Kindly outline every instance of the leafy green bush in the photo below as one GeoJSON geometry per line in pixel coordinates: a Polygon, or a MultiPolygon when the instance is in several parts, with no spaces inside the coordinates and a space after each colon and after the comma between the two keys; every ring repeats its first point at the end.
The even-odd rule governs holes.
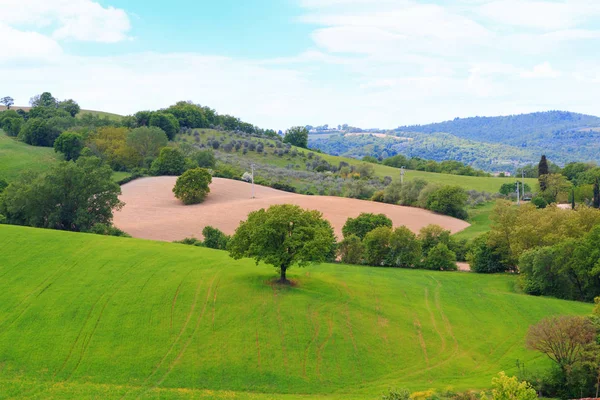
{"type": "Polygon", "coordinates": [[[364,246],[361,240],[358,236],[354,235],[349,236],[344,238],[344,240],[338,244],[337,251],[339,257],[342,263],[349,264],[362,264],[364,257],[364,246]]]}
{"type": "Polygon", "coordinates": [[[536,208],[541,209],[543,209],[547,207],[548,205],[547,201],[542,197],[540,196],[535,196],[531,201],[532,204],[536,206],[536,208]]]}
{"type": "Polygon", "coordinates": [[[55,152],[59,152],[63,154],[64,158],[68,161],[73,160],[77,160],[79,157],[84,145],[83,137],[80,134],[72,132],[64,132],[55,140],[54,144],[54,148],[55,152]]]}
{"type": "Polygon", "coordinates": [[[404,268],[409,268],[416,267],[420,262],[422,255],[422,250],[421,243],[413,232],[404,226],[402,226],[394,230],[391,234],[389,241],[389,251],[386,260],[384,261],[385,265],[390,266],[404,268]]]}
{"type": "Polygon", "coordinates": [[[404,388],[400,389],[393,389],[391,388],[382,396],[382,400],[410,400],[411,398],[411,394],[409,390],[404,388]]]}
{"type": "Polygon", "coordinates": [[[467,257],[472,271],[478,273],[501,273],[514,269],[505,263],[509,256],[508,249],[504,249],[498,245],[489,240],[490,234],[486,233],[474,239],[467,257]]]}
{"type": "Polygon", "coordinates": [[[188,205],[201,203],[203,201],[210,191],[209,185],[212,181],[212,177],[208,170],[200,168],[196,168],[184,172],[177,180],[176,184],[173,189],[173,192],[177,198],[181,200],[184,204],[188,205]]]}
{"type": "Polygon", "coordinates": [[[430,270],[453,271],[457,270],[456,259],[455,253],[450,250],[446,244],[442,243],[439,243],[428,252],[424,262],[424,267],[430,270]]]}
{"type": "Polygon", "coordinates": [[[368,233],[379,227],[385,227],[392,228],[393,225],[391,220],[387,216],[383,214],[362,213],[355,218],[348,218],[348,219],[342,229],[343,236],[346,237],[353,235],[358,236],[361,240],[365,238],[368,233]]]}
{"type": "Polygon", "coordinates": [[[53,146],[55,139],[59,136],[60,132],[59,132],[45,120],[41,118],[30,118],[22,127],[18,135],[19,140],[34,146],[42,146],[49,147],[53,146]]]}
{"type": "Polygon", "coordinates": [[[377,266],[383,266],[388,258],[390,250],[390,240],[392,232],[391,228],[386,226],[380,226],[367,233],[363,241],[365,252],[365,260],[368,265],[377,266]]]}
{"type": "Polygon", "coordinates": [[[210,226],[206,226],[203,230],[202,233],[204,237],[204,241],[203,243],[205,247],[215,249],[222,250],[226,250],[230,237],[218,229],[210,226]]]}
{"type": "Polygon", "coordinates": [[[186,163],[183,154],[177,149],[169,147],[162,148],[158,157],[152,164],[150,170],[151,174],[156,176],[161,175],[166,175],[177,176],[182,174],[185,170],[186,163]]]}
{"type": "Polygon", "coordinates": [[[456,186],[444,186],[430,194],[427,199],[426,208],[432,211],[457,218],[464,219],[468,219],[468,214],[465,208],[467,203],[468,197],[467,193],[463,188],[456,186]]]}
{"type": "Polygon", "coordinates": [[[131,237],[130,235],[123,231],[117,228],[110,224],[102,223],[98,223],[91,227],[86,233],[89,233],[108,236],[127,237],[131,237]]]}

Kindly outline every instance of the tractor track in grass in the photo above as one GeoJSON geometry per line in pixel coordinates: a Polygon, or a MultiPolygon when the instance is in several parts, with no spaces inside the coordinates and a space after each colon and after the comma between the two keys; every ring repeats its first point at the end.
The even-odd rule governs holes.
{"type": "MultiPolygon", "coordinates": [[[[74,368],[69,375],[65,381],[69,381],[79,367],[89,347],[89,345],[97,329],[104,314],[104,312],[109,303],[112,299],[118,292],[127,282],[123,281],[123,278],[132,270],[144,262],[140,262],[135,264],[134,264],[123,272],[119,278],[114,282],[111,288],[118,285],[113,292],[109,295],[100,311],[92,330],[89,335],[85,335],[82,343],[82,347],[80,355],[78,360],[74,368]]],[[[87,324],[88,319],[86,319],[84,326],[87,324]]],[[[105,292],[103,295],[107,294],[105,292]]]]}
{"type": "Polygon", "coordinates": [[[63,274],[71,270],[79,264],[79,260],[77,260],[69,267],[61,268],[49,276],[47,277],[30,292],[13,308],[20,309],[16,317],[6,326],[2,325],[9,320],[10,316],[4,319],[0,324],[0,330],[6,330],[12,326],[29,308],[31,304],[24,305],[30,297],[37,293],[36,298],[44,292],[48,287],[54,283],[54,280],[63,274]],[[47,286],[47,284],[50,280],[50,282],[47,286]],[[21,306],[25,305],[25,307],[21,306]]]}
{"type": "Polygon", "coordinates": [[[441,282],[432,276],[430,274],[429,276],[437,285],[434,294],[434,303],[436,308],[440,314],[446,330],[451,337],[454,343],[454,353],[456,356],[459,352],[459,347],[458,342],[454,334],[453,330],[452,325],[444,312],[443,313],[442,304],[440,298],[440,290],[442,286],[441,282]]]}
{"type": "Polygon", "coordinates": [[[330,314],[327,320],[328,330],[328,335],[323,341],[317,348],[317,360],[316,369],[317,376],[320,380],[322,376],[321,371],[321,367],[323,359],[323,351],[333,335],[333,322],[332,317],[330,314]]]}
{"type": "Polygon", "coordinates": [[[157,388],[163,383],[173,370],[178,362],[180,361],[187,350],[192,341],[195,336],[198,329],[202,321],[206,311],[207,306],[210,300],[214,282],[216,278],[218,287],[219,281],[218,277],[219,273],[217,272],[213,277],[208,287],[207,292],[206,298],[201,312],[197,320],[193,330],[188,339],[185,343],[183,347],[174,360],[170,364],[168,369],[163,376],[151,389],[157,388]]]}
{"type": "MultiPolygon", "coordinates": [[[[179,332],[169,347],[167,351],[163,356],[152,372],[148,375],[144,381],[141,386],[146,385],[158,371],[171,353],[176,345],[178,343],[189,323],[196,307],[198,298],[203,281],[199,280],[195,291],[194,296],[191,307],[186,316],[186,319],[179,332]]],[[[177,297],[179,293],[180,288],[185,278],[184,278],[178,287],[173,302],[173,307],[177,297]]],[[[128,391],[120,398],[123,399],[129,395],[130,391],[128,391]]],[[[187,274],[191,273],[192,270],[187,274]]]]}
{"type": "Polygon", "coordinates": [[[181,287],[186,279],[190,274],[193,270],[194,269],[190,269],[187,274],[185,274],[178,286],[174,295],[171,306],[170,321],[170,327],[172,330],[173,326],[173,321],[174,309],[181,287]]]}
{"type": "Polygon", "coordinates": [[[309,308],[309,314],[308,312],[310,324],[313,328],[313,334],[310,341],[306,346],[303,353],[303,377],[307,378],[306,377],[306,366],[308,354],[310,348],[317,339],[320,332],[320,324],[318,320],[319,316],[318,311],[311,312],[309,308]],[[316,324],[314,323],[316,319],[316,324]]]}
{"type": "Polygon", "coordinates": [[[349,302],[353,298],[353,294],[346,283],[347,282],[341,281],[342,286],[344,287],[346,291],[348,296],[344,305],[345,322],[349,337],[350,337],[352,345],[354,349],[354,354],[356,358],[356,363],[358,367],[362,382],[364,382],[364,378],[363,369],[360,357],[358,352],[358,348],[354,334],[353,329],[353,325],[350,317],[349,302]]]}
{"type": "Polygon", "coordinates": [[[429,303],[429,291],[427,287],[426,286],[424,290],[425,296],[425,305],[428,312],[430,316],[430,318],[433,328],[439,337],[441,342],[441,352],[444,352],[446,348],[446,340],[444,336],[437,326],[437,324],[434,313],[433,312],[429,303]]]}

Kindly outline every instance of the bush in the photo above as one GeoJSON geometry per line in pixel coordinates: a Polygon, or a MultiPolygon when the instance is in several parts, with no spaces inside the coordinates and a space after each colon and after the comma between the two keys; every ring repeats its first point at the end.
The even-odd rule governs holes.
{"type": "Polygon", "coordinates": [[[181,200],[185,205],[197,204],[202,202],[210,191],[209,185],[212,181],[212,175],[205,169],[197,168],[195,169],[191,169],[182,174],[177,180],[175,187],[173,188],[173,192],[177,198],[181,200]]]}
{"type": "Polygon", "coordinates": [[[166,134],[169,140],[173,140],[175,136],[180,129],[179,122],[175,116],[169,113],[157,112],[153,112],[149,120],[149,126],[157,127],[163,130],[166,134]]]}
{"type": "Polygon", "coordinates": [[[536,208],[541,209],[543,209],[547,207],[548,205],[548,203],[543,197],[539,196],[535,196],[531,201],[532,204],[536,206],[536,208]]]}
{"type": "Polygon", "coordinates": [[[197,165],[198,167],[211,169],[216,166],[216,159],[213,151],[209,149],[205,150],[199,151],[193,153],[190,157],[197,165]]]}
{"type": "Polygon", "coordinates": [[[2,193],[7,186],[8,188],[8,182],[5,180],[1,178],[0,179],[0,193],[2,193]]]}
{"type": "Polygon", "coordinates": [[[383,214],[362,213],[355,218],[348,218],[348,219],[342,229],[343,236],[346,237],[353,235],[358,236],[361,240],[365,238],[367,234],[376,228],[381,227],[387,227],[391,229],[393,225],[391,220],[383,214]]]}
{"type": "Polygon", "coordinates": [[[125,237],[131,237],[130,235],[119,229],[110,224],[97,223],[86,232],[89,233],[108,236],[125,237]]]}
{"type": "Polygon", "coordinates": [[[361,240],[357,235],[351,235],[343,239],[343,241],[339,243],[337,251],[342,263],[349,264],[362,264],[364,257],[364,246],[361,240]]]}
{"type": "Polygon", "coordinates": [[[17,113],[17,117],[9,117],[4,119],[0,121],[0,128],[6,132],[8,136],[14,137],[18,135],[23,125],[24,121],[17,113]]]}
{"type": "Polygon", "coordinates": [[[226,250],[230,237],[218,229],[210,226],[206,226],[203,230],[202,233],[204,237],[204,246],[208,248],[222,250],[226,250]]]}
{"type": "Polygon", "coordinates": [[[386,393],[382,396],[382,400],[409,400],[411,399],[410,395],[411,395],[409,390],[404,388],[402,389],[389,389],[387,393],[386,393]]]}
{"type": "Polygon", "coordinates": [[[160,153],[157,159],[152,163],[150,171],[152,175],[158,176],[159,175],[167,175],[176,176],[180,175],[185,171],[186,163],[182,152],[177,149],[169,147],[166,147],[161,149],[160,153]]]}
{"type": "Polygon", "coordinates": [[[270,184],[270,188],[271,187],[275,189],[293,193],[297,192],[295,187],[285,183],[277,182],[273,182],[275,183],[270,184]]]}
{"type": "Polygon", "coordinates": [[[431,224],[422,228],[419,233],[419,238],[422,244],[423,253],[426,254],[434,247],[439,243],[443,243],[450,247],[451,236],[451,232],[442,228],[440,225],[431,224]]]}
{"type": "Polygon", "coordinates": [[[511,270],[512,268],[506,265],[504,261],[508,258],[509,254],[504,254],[500,247],[490,242],[489,238],[490,236],[488,232],[476,238],[473,242],[467,258],[469,262],[472,271],[478,273],[501,273],[511,270]]]}
{"type": "Polygon", "coordinates": [[[374,266],[383,266],[388,258],[390,251],[390,241],[392,232],[391,228],[385,226],[381,226],[370,231],[365,237],[363,241],[365,252],[365,260],[367,264],[374,266]]]}
{"type": "Polygon", "coordinates": [[[34,146],[39,146],[52,147],[56,138],[59,136],[59,132],[50,126],[44,119],[38,118],[30,118],[22,127],[18,135],[19,140],[34,146]]]}
{"type": "Polygon", "coordinates": [[[199,247],[203,247],[205,245],[201,241],[193,237],[189,238],[186,238],[180,241],[174,241],[174,243],[184,244],[187,245],[191,245],[199,247]]]}
{"type": "Polygon", "coordinates": [[[394,230],[390,237],[389,246],[389,252],[385,264],[389,266],[404,268],[409,268],[417,266],[421,259],[422,255],[422,251],[421,242],[419,241],[414,233],[404,226],[402,226],[394,230]]]}
{"type": "MultiPolygon", "coordinates": [[[[498,376],[492,379],[492,400],[537,400],[538,398],[536,391],[526,382],[519,382],[516,377],[509,377],[502,371],[498,376]]],[[[487,400],[487,396],[482,396],[482,400],[487,400]]]]}
{"type": "Polygon", "coordinates": [[[450,250],[446,244],[442,243],[439,243],[429,251],[425,260],[424,265],[425,268],[430,270],[453,271],[457,271],[456,258],[456,254],[450,250]]]}
{"type": "Polygon", "coordinates": [[[457,218],[464,219],[468,219],[468,214],[465,208],[468,198],[466,191],[462,188],[457,186],[444,186],[431,194],[427,200],[426,208],[432,211],[457,218]]]}
{"type": "Polygon", "coordinates": [[[64,158],[68,161],[73,160],[77,160],[79,157],[84,145],[83,139],[81,135],[73,132],[64,132],[55,140],[54,144],[54,148],[55,152],[59,152],[63,154],[64,158]]]}

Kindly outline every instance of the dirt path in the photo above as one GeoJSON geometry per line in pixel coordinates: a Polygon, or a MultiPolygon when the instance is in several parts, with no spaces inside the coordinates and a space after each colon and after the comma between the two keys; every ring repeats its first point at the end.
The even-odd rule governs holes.
{"type": "Polygon", "coordinates": [[[155,177],[136,180],[123,186],[120,198],[127,205],[120,211],[115,213],[114,222],[117,227],[138,238],[167,241],[181,240],[187,237],[202,239],[201,231],[206,226],[213,226],[228,234],[233,234],[241,221],[245,220],[250,212],[276,204],[294,204],[304,208],[319,210],[331,222],[338,238],[342,238],[341,229],[348,217],[356,217],[362,212],[383,213],[393,221],[395,227],[405,225],[415,233],[428,224],[437,224],[455,233],[469,227],[467,222],[421,209],[346,198],[323,196],[309,196],[289,193],[262,186],[255,185],[255,198],[251,199],[251,185],[245,182],[215,178],[210,186],[211,192],[201,205],[185,206],[173,196],[172,190],[177,177],[155,177]]]}

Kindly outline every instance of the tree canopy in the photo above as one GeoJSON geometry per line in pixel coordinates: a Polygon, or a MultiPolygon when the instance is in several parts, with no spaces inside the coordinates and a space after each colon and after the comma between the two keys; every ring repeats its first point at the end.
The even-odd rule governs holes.
{"type": "Polygon", "coordinates": [[[287,130],[283,140],[284,143],[288,143],[294,146],[304,148],[308,148],[308,130],[304,127],[296,126],[298,127],[293,127],[287,130]]]}
{"type": "Polygon", "coordinates": [[[75,231],[87,231],[97,224],[111,224],[114,209],[119,209],[123,204],[119,201],[118,196],[121,192],[119,185],[112,181],[112,170],[97,157],[83,157],[75,162],[62,162],[52,167],[47,173],[39,174],[28,173],[8,186],[0,197],[0,213],[6,217],[8,223],[44,228],[75,231]]]}
{"type": "Polygon", "coordinates": [[[320,212],[312,210],[306,210],[294,205],[273,205],[268,210],[263,209],[250,213],[247,220],[241,223],[229,243],[230,256],[237,260],[245,257],[254,258],[257,264],[261,261],[273,266],[279,271],[281,283],[288,283],[286,273],[289,268],[295,265],[302,267],[312,263],[325,262],[332,257],[335,246],[335,237],[330,223],[323,218],[320,212]]]}
{"type": "Polygon", "coordinates": [[[180,199],[184,204],[188,205],[201,203],[206,197],[210,191],[209,185],[212,181],[212,176],[206,169],[200,168],[196,168],[185,171],[178,179],[173,189],[176,198],[180,199]]]}

